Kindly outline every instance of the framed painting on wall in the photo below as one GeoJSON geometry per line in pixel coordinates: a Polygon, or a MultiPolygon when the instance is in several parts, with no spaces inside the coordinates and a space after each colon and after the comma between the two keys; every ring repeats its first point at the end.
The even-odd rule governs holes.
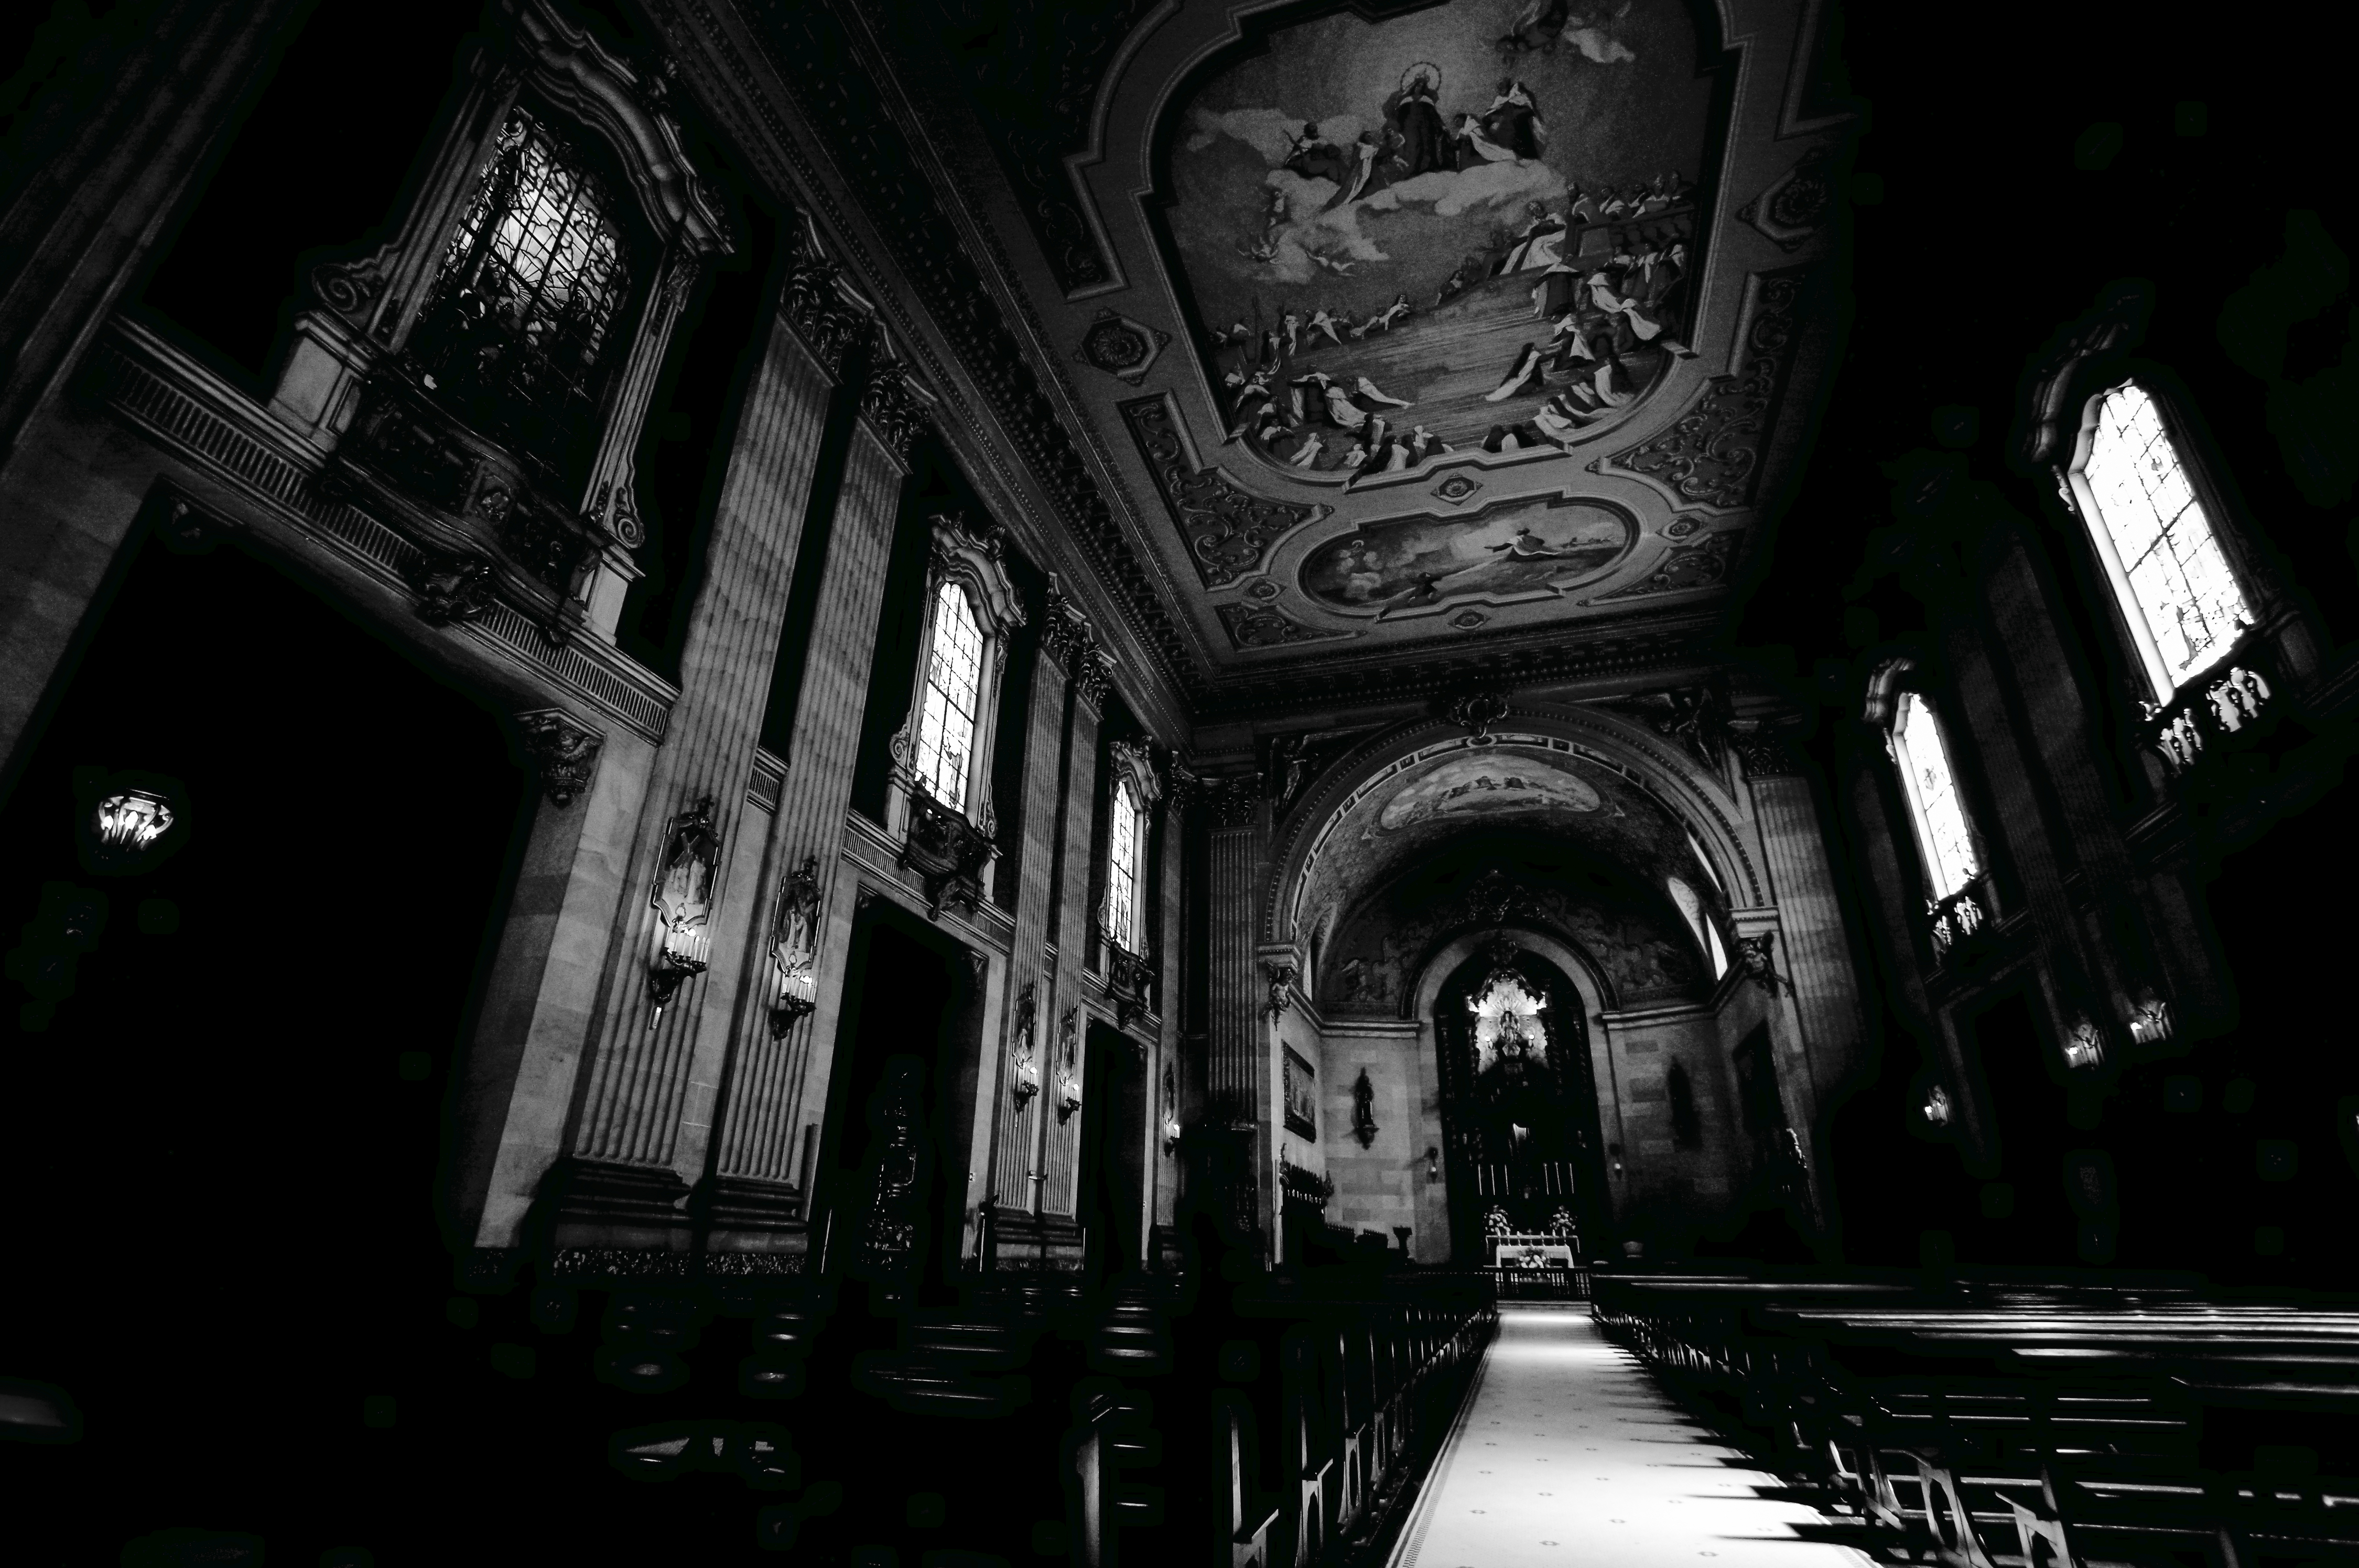
{"type": "Polygon", "coordinates": [[[1316,1110],[1316,1075],[1312,1065],[1290,1048],[1284,1048],[1283,1089],[1284,1122],[1287,1130],[1315,1142],[1317,1139],[1316,1110]]]}

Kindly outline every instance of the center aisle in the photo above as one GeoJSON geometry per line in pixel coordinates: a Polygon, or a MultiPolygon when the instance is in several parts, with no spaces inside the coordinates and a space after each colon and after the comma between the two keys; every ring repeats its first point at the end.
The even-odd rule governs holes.
{"type": "Polygon", "coordinates": [[[1502,1306],[1500,1325],[1462,1420],[1433,1467],[1389,1568],[1570,1568],[1576,1564],[1680,1564],[1717,1558],[1715,1568],[1858,1568],[1873,1560],[1850,1547],[1806,1539],[1798,1530],[1829,1523],[1808,1507],[1759,1495],[1782,1486],[1771,1474],[1741,1467],[1742,1453],[1714,1441],[1680,1413],[1629,1354],[1597,1333],[1584,1306],[1571,1311],[1502,1306]]]}

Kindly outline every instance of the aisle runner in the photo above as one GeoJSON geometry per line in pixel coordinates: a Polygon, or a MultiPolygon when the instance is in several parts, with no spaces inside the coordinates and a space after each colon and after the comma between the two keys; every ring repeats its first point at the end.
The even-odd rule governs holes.
{"type": "Polygon", "coordinates": [[[1467,1407],[1428,1481],[1390,1568],[1635,1568],[1713,1560],[1713,1568],[1860,1568],[1871,1560],[1848,1547],[1801,1539],[1794,1528],[1824,1524],[1813,1509],[1756,1493],[1780,1486],[1776,1476],[1727,1463],[1744,1457],[1683,1418],[1627,1353],[1599,1336],[1586,1313],[1501,1307],[1501,1325],[1467,1407]]]}

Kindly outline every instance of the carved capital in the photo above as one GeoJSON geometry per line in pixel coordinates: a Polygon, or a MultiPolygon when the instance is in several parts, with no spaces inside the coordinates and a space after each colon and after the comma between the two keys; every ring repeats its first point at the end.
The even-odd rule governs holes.
{"type": "Polygon", "coordinates": [[[1175,816],[1181,816],[1205,799],[1205,786],[1202,778],[1175,760],[1169,764],[1167,797],[1175,816]]]}
{"type": "Polygon", "coordinates": [[[799,262],[790,273],[781,302],[790,329],[832,379],[841,376],[846,351],[861,324],[859,318],[842,305],[838,288],[839,268],[822,256],[811,255],[799,262]]]}
{"type": "Polygon", "coordinates": [[[1753,778],[1792,776],[1799,772],[1798,760],[1784,731],[1775,725],[1759,724],[1731,735],[1732,743],[1743,762],[1747,776],[1753,778]]]}
{"type": "Polygon", "coordinates": [[[1061,670],[1070,671],[1075,659],[1093,643],[1088,619],[1062,591],[1056,577],[1050,577],[1039,633],[1044,659],[1061,670]]]}
{"type": "Polygon", "coordinates": [[[548,708],[517,715],[526,750],[537,763],[543,790],[553,805],[562,809],[589,785],[605,737],[582,725],[560,708],[548,708]]]}
{"type": "Polygon", "coordinates": [[[1258,773],[1203,781],[1205,797],[1211,812],[1212,826],[1218,828],[1235,828],[1252,826],[1258,814],[1261,794],[1261,776],[1258,773]]]}
{"type": "Polygon", "coordinates": [[[912,388],[906,371],[897,362],[886,359],[873,365],[861,394],[860,407],[872,430],[897,463],[906,468],[912,445],[927,422],[927,408],[912,388]]]}
{"type": "Polygon", "coordinates": [[[1085,705],[1093,718],[1103,716],[1104,698],[1112,686],[1113,660],[1102,650],[1091,645],[1084,650],[1075,662],[1072,676],[1077,700],[1085,705]]]}

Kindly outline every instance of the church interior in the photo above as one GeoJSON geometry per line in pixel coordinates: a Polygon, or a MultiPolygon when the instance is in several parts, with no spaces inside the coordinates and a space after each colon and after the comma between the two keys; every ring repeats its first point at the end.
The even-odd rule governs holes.
{"type": "Polygon", "coordinates": [[[2359,331],[2338,49],[2084,2],[2010,16],[1789,0],[31,0],[0,19],[0,911],[12,1284],[0,1322],[5,1559],[27,1566],[821,1563],[855,1568],[1328,1568],[1745,1562],[2238,1568],[2359,1560],[2359,1062],[2325,978],[2345,948],[2335,880],[2359,872],[2359,331]]]}

